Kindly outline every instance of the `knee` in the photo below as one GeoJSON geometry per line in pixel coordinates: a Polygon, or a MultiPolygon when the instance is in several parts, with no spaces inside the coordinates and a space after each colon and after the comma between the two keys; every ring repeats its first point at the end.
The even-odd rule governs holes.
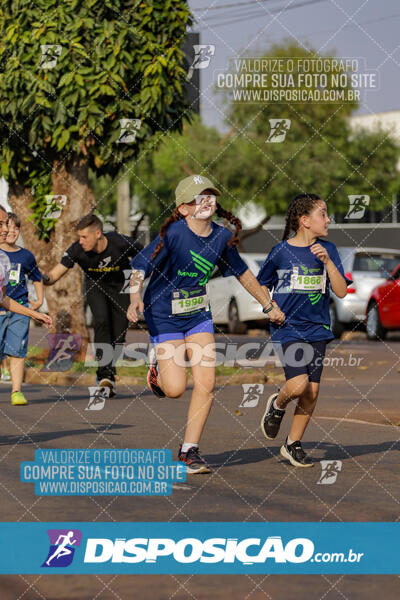
{"type": "Polygon", "coordinates": [[[302,397],[306,392],[308,388],[308,380],[303,380],[305,381],[301,381],[294,383],[292,383],[289,387],[288,394],[290,398],[302,397]]]}
{"type": "Polygon", "coordinates": [[[211,379],[199,381],[194,380],[193,385],[193,391],[199,395],[205,395],[209,401],[212,401],[214,397],[215,378],[209,378],[211,379]]]}
{"type": "Polygon", "coordinates": [[[160,381],[161,387],[166,396],[170,398],[178,398],[182,396],[186,389],[186,381],[177,382],[169,381],[166,382],[160,381]]]}

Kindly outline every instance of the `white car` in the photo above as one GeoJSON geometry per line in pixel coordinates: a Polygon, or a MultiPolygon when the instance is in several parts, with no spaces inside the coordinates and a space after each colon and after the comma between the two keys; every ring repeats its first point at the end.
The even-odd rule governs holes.
{"type": "MultiPolygon", "coordinates": [[[[244,289],[235,276],[223,277],[217,266],[207,285],[208,294],[210,298],[211,309],[214,324],[227,325],[229,333],[245,333],[248,325],[252,325],[258,321],[257,328],[265,328],[267,321],[260,304],[244,289]]],[[[241,257],[256,277],[266,258],[266,255],[253,253],[241,253],[241,257]]]]}

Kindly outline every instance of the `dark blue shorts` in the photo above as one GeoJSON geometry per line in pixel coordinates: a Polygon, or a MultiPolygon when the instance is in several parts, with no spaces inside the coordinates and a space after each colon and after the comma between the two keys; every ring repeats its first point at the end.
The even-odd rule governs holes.
{"type": "Polygon", "coordinates": [[[320,382],[327,343],[331,340],[324,340],[309,342],[297,340],[293,340],[280,344],[274,341],[274,347],[281,361],[285,374],[286,380],[296,377],[303,374],[308,375],[309,382],[320,382]]]}

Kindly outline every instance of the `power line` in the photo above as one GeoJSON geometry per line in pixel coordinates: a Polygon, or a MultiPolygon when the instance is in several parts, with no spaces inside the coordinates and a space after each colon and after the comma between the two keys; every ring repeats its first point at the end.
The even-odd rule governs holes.
{"type": "MultiPolygon", "coordinates": [[[[258,18],[264,16],[269,16],[273,14],[285,13],[286,11],[295,9],[316,4],[323,2],[327,2],[329,0],[306,0],[295,5],[291,5],[286,7],[276,8],[272,9],[268,11],[263,11],[255,13],[251,15],[248,14],[234,20],[228,21],[224,20],[227,19],[223,15],[215,17],[219,20],[208,24],[202,25],[201,29],[208,28],[209,26],[213,26],[226,25],[241,21],[243,22],[251,19],[258,18]],[[220,19],[224,19],[221,23],[220,19]]],[[[240,15],[231,15],[236,17],[240,15]]]]}
{"type": "Polygon", "coordinates": [[[242,6],[250,5],[254,5],[254,6],[261,3],[262,2],[266,2],[277,1],[275,0],[245,0],[247,1],[230,4],[227,4],[215,6],[193,8],[192,10],[195,11],[208,10],[206,11],[213,10],[217,10],[225,8],[234,8],[242,6]]]}

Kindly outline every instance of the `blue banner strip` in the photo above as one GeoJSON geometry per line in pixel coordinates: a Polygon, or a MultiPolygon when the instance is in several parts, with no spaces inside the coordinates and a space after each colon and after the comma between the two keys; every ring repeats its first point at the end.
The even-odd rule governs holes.
{"type": "Polygon", "coordinates": [[[112,523],[68,522],[24,523],[2,522],[0,526],[0,574],[9,574],[246,574],[400,574],[400,563],[398,545],[400,526],[399,522],[381,523],[298,523],[216,522],[206,523],[124,522],[112,523]]]}

